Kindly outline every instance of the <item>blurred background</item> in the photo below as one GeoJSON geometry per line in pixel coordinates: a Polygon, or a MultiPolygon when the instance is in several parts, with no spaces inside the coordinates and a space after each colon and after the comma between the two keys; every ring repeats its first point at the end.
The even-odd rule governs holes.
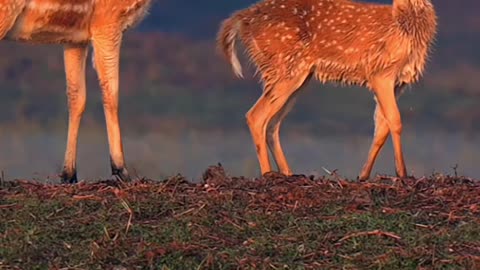
{"type": "MultiPolygon", "coordinates": [[[[262,87],[249,71],[245,80],[235,79],[228,63],[215,52],[214,39],[220,22],[235,10],[246,7],[256,1],[248,0],[157,0],[147,18],[135,29],[126,34],[121,58],[120,115],[127,165],[131,173],[152,178],[161,178],[180,173],[191,179],[198,179],[207,166],[221,162],[231,175],[259,176],[259,167],[244,116],[260,95],[262,87]]],[[[399,101],[404,123],[404,149],[409,173],[417,176],[428,175],[436,172],[480,177],[480,169],[477,162],[480,158],[480,127],[477,123],[480,117],[480,17],[476,14],[480,8],[480,3],[475,0],[434,1],[439,19],[439,34],[423,79],[406,91],[399,101]]],[[[67,130],[67,107],[61,46],[34,46],[0,41],[0,150],[0,168],[8,179],[21,178],[56,181],[62,166],[67,130]]],[[[288,159],[295,172],[307,174],[325,174],[322,167],[333,170],[346,177],[355,177],[365,160],[372,137],[374,102],[371,93],[362,88],[324,85],[312,80],[283,124],[281,133],[283,145],[288,159]]],[[[78,174],[81,179],[96,179],[110,177],[109,157],[100,91],[93,68],[88,67],[88,102],[80,132],[78,162],[78,174]]],[[[380,156],[372,173],[394,174],[392,147],[389,139],[380,156]]]]}

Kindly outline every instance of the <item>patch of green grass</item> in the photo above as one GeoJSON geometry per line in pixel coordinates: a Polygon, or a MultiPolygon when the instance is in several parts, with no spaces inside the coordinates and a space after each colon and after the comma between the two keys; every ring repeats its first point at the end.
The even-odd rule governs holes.
{"type": "Polygon", "coordinates": [[[110,269],[114,267],[149,269],[340,269],[417,269],[421,267],[441,269],[476,268],[480,255],[480,234],[478,228],[479,213],[475,209],[478,200],[477,185],[466,191],[460,182],[448,182],[450,186],[440,199],[437,190],[439,183],[435,178],[435,190],[423,188],[413,192],[411,187],[403,188],[381,185],[364,185],[352,182],[338,185],[326,180],[313,181],[302,178],[294,178],[287,181],[271,179],[253,182],[242,180],[209,184],[210,191],[205,186],[181,182],[167,183],[153,182],[130,184],[124,189],[113,188],[100,184],[86,184],[82,186],[37,186],[33,189],[20,185],[0,189],[0,242],[0,265],[32,269],[48,269],[54,267],[75,267],[85,269],[110,269]],[[111,188],[114,192],[100,191],[111,188]],[[463,199],[470,204],[460,204],[463,199]]]}

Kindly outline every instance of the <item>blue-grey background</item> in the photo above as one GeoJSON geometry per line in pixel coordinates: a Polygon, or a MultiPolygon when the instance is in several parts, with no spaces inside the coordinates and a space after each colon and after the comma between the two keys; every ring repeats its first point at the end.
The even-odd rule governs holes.
{"type": "MultiPolygon", "coordinates": [[[[132,173],[152,178],[161,178],[178,173],[197,179],[207,166],[221,162],[232,175],[258,176],[258,165],[244,116],[261,92],[257,79],[249,72],[246,80],[235,79],[228,64],[215,52],[214,39],[220,21],[237,9],[246,7],[256,1],[170,0],[157,0],[146,19],[135,29],[126,33],[122,53],[121,82],[121,120],[127,163],[132,173]]],[[[439,19],[439,33],[424,78],[417,84],[412,86],[399,100],[404,122],[404,148],[409,173],[419,176],[436,172],[453,174],[455,165],[458,173],[480,178],[477,162],[480,158],[479,120],[480,116],[480,18],[477,14],[480,4],[476,0],[434,1],[439,19]]],[[[58,180],[56,175],[61,169],[65,145],[67,117],[62,52],[60,46],[39,46],[2,42],[0,49],[0,166],[7,178],[47,179],[58,180]]],[[[372,115],[374,104],[371,94],[365,89],[353,87],[348,88],[311,82],[282,127],[282,141],[288,158],[295,172],[309,174],[324,174],[322,167],[353,178],[363,164],[370,144],[373,127],[372,115]]],[[[90,66],[88,72],[88,103],[80,134],[78,162],[79,177],[83,179],[107,178],[110,174],[107,143],[100,94],[95,74],[90,66]]],[[[394,174],[392,149],[390,141],[384,148],[373,172],[394,174]]]]}

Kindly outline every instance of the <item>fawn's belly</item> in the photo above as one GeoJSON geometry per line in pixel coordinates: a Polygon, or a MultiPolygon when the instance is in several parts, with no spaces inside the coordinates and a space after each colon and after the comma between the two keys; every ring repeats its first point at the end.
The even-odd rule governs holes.
{"type": "Polygon", "coordinates": [[[7,34],[6,39],[18,41],[22,41],[34,43],[81,43],[89,41],[89,25],[93,10],[94,0],[28,0],[24,9],[17,17],[16,21],[11,29],[7,34]]]}

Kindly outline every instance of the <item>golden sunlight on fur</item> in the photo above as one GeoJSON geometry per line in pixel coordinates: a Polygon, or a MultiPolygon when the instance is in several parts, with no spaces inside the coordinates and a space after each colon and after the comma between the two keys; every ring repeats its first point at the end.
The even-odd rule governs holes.
{"type": "Polygon", "coordinates": [[[69,122],[67,144],[62,175],[62,181],[72,183],[77,182],[76,168],[76,160],[78,133],[81,119],[85,108],[86,96],[85,69],[88,46],[92,45],[95,56],[93,61],[97,72],[102,90],[108,137],[112,170],[112,174],[125,181],[130,179],[125,164],[118,115],[119,58],[123,32],[137,23],[144,17],[152,0],[0,0],[0,39],[37,44],[64,44],[64,55],[69,113],[69,122]]]}
{"type": "Polygon", "coordinates": [[[313,76],[322,82],[339,82],[344,84],[365,86],[374,93],[377,106],[374,113],[375,129],[373,141],[365,164],[358,178],[364,180],[369,178],[374,162],[388,135],[392,135],[395,156],[396,172],[399,177],[406,177],[407,173],[402,151],[401,141],[402,123],[396,100],[404,86],[416,82],[422,74],[430,47],[436,34],[437,23],[434,8],[430,0],[393,0],[393,5],[386,5],[358,2],[347,0],[265,0],[237,12],[222,22],[217,38],[218,47],[230,62],[236,75],[242,77],[242,69],[235,52],[235,43],[238,38],[245,46],[249,57],[257,69],[263,83],[263,93],[257,102],[246,115],[248,125],[255,144],[262,174],[272,171],[267,148],[271,151],[280,171],[288,176],[292,174],[279,141],[279,129],[282,121],[292,107],[299,89],[313,76]]]}

